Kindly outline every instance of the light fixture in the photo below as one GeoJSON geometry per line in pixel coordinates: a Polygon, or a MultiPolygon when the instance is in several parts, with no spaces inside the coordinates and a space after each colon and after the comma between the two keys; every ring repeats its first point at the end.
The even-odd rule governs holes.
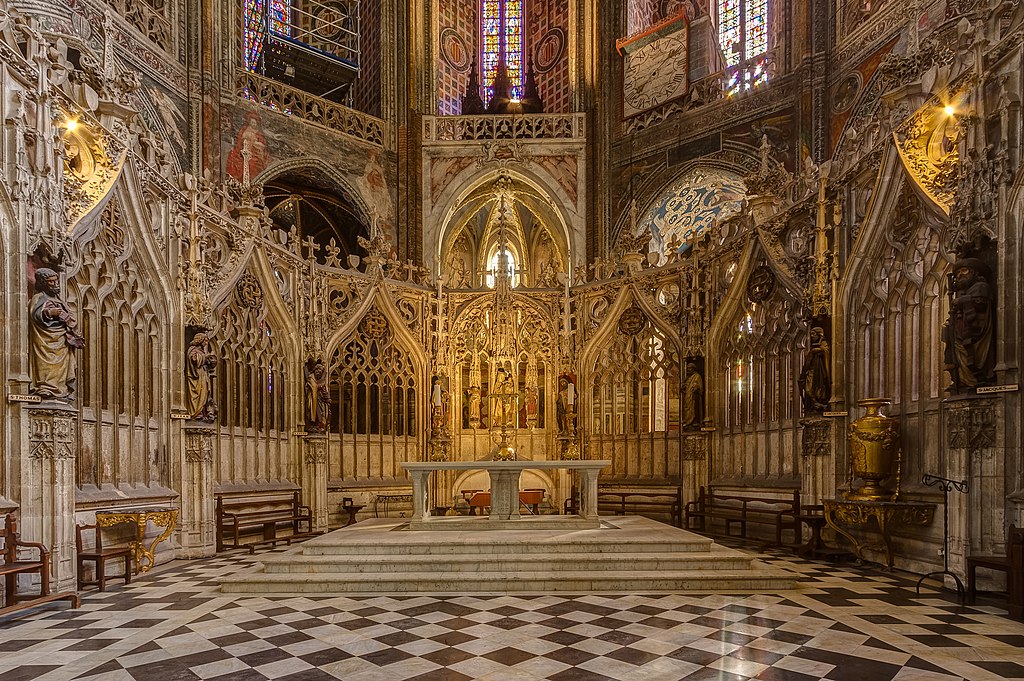
{"type": "Polygon", "coordinates": [[[955,108],[951,105],[946,105],[944,109],[945,112],[947,116],[954,116],[956,111],[955,112],[955,108]]]}
{"type": "Polygon", "coordinates": [[[65,124],[66,131],[72,132],[78,127],[78,123],[76,119],[68,119],[65,124]]]}

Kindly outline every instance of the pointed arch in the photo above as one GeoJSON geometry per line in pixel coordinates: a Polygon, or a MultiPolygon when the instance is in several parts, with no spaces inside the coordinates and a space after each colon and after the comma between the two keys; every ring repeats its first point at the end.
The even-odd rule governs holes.
{"type": "Polygon", "coordinates": [[[327,344],[326,362],[330,379],[331,404],[328,473],[333,480],[344,482],[358,479],[385,486],[405,476],[400,463],[419,459],[424,446],[428,405],[427,357],[408,330],[383,281],[377,281],[348,322],[335,332],[327,344]]]}
{"type": "Polygon", "coordinates": [[[525,166],[518,164],[510,168],[498,168],[490,164],[470,166],[457,174],[434,200],[424,218],[424,258],[426,266],[436,273],[451,245],[451,240],[463,226],[459,216],[469,202],[483,189],[493,184],[500,175],[504,174],[531,192],[534,196],[524,197],[523,203],[540,217],[549,216],[554,224],[546,225],[558,230],[555,236],[566,244],[571,267],[583,265],[585,258],[582,245],[585,239],[582,216],[572,209],[577,204],[553,177],[537,165],[525,166]]]}
{"type": "Polygon", "coordinates": [[[585,448],[591,458],[606,458],[612,461],[611,472],[602,476],[606,479],[620,482],[679,483],[681,474],[680,403],[682,355],[682,345],[674,326],[661,319],[647,299],[631,284],[627,284],[618,294],[603,322],[582,353],[579,413],[585,448]]]}

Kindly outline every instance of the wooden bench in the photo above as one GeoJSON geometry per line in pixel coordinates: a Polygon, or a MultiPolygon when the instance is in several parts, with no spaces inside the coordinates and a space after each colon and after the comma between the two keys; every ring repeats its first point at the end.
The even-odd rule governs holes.
{"type": "Polygon", "coordinates": [[[698,499],[685,504],[686,529],[712,534],[711,521],[720,520],[725,522],[725,536],[743,539],[754,539],[747,534],[748,525],[767,525],[775,529],[775,542],[767,542],[765,546],[784,546],[782,539],[783,532],[789,529],[793,534],[793,544],[799,544],[801,539],[801,525],[799,517],[801,510],[799,490],[793,490],[787,498],[776,496],[759,496],[743,490],[718,491],[710,487],[700,487],[698,499]],[[733,532],[734,527],[739,529],[738,535],[733,532]]]}
{"type": "Polygon", "coordinates": [[[17,523],[14,514],[8,514],[5,519],[4,526],[0,533],[0,539],[3,543],[2,560],[0,564],[0,574],[5,578],[5,594],[4,605],[0,609],[0,616],[2,616],[49,602],[68,600],[73,608],[80,607],[80,600],[77,594],[73,592],[50,593],[49,550],[41,543],[21,541],[17,531],[17,523]],[[17,577],[23,574],[38,574],[40,578],[40,593],[36,595],[18,595],[17,590],[17,577]],[[39,555],[35,558],[19,555],[27,549],[37,551],[39,555]]]}
{"type": "Polygon", "coordinates": [[[281,541],[289,545],[293,540],[306,538],[318,534],[312,530],[312,514],[310,508],[300,504],[300,491],[225,499],[224,495],[216,496],[216,512],[217,552],[223,551],[227,548],[248,548],[249,553],[253,555],[257,546],[268,544],[274,546],[281,541]],[[262,535],[256,542],[241,543],[241,535],[253,533],[258,530],[262,535]],[[291,529],[291,534],[279,536],[278,531],[281,526],[291,529]],[[307,527],[302,531],[302,523],[307,527]]]}
{"type": "Polygon", "coordinates": [[[967,555],[966,560],[966,567],[968,587],[968,597],[973,601],[976,595],[976,568],[982,568],[1004,572],[1007,576],[1007,590],[1009,594],[1008,606],[1011,616],[1021,618],[1024,614],[1024,529],[1010,525],[1007,538],[1007,554],[1002,556],[996,555],[967,555]]]}
{"type": "Polygon", "coordinates": [[[632,489],[598,488],[598,514],[603,515],[613,515],[623,516],[628,514],[637,515],[668,515],[675,526],[682,527],[682,489],[676,485],[668,488],[632,489]]]}

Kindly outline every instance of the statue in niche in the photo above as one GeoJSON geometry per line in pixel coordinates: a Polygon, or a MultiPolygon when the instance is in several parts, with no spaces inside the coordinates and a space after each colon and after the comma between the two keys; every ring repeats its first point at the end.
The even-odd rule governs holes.
{"type": "Polygon", "coordinates": [[[516,389],[511,376],[505,368],[498,368],[496,376],[496,382],[491,393],[493,405],[491,412],[492,416],[491,427],[514,426],[517,412],[517,403],[516,389]]]}
{"type": "Polygon", "coordinates": [[[559,434],[568,434],[569,428],[569,412],[574,411],[575,401],[575,385],[569,375],[561,375],[558,380],[558,394],[556,400],[556,424],[559,434]],[[570,388],[574,395],[570,398],[570,388]]]}
{"type": "Polygon", "coordinates": [[[470,386],[469,391],[468,403],[469,407],[469,423],[471,428],[476,429],[480,428],[481,424],[481,391],[479,386],[470,386]]]}
{"type": "Polygon", "coordinates": [[[989,268],[978,258],[966,258],[955,262],[951,279],[951,302],[948,320],[943,332],[945,347],[945,366],[952,379],[952,393],[959,394],[969,392],[980,386],[991,385],[994,380],[994,361],[993,304],[989,279],[989,268]]]}
{"type": "Polygon", "coordinates": [[[35,271],[35,293],[30,302],[30,372],[32,380],[30,393],[45,398],[73,402],[76,379],[76,364],[74,351],[84,347],[84,338],[77,333],[77,320],[67,303],[61,299],[59,275],[55,270],[43,266],[35,271]]]}
{"type": "Polygon", "coordinates": [[[209,333],[199,329],[192,338],[186,353],[186,392],[188,415],[193,420],[210,423],[216,421],[217,407],[211,387],[218,357],[209,351],[210,342],[209,333]]]}
{"type": "Polygon", "coordinates": [[[805,414],[820,414],[827,409],[831,394],[831,359],[829,345],[825,338],[824,329],[820,326],[816,326],[811,329],[808,349],[799,378],[799,385],[805,414]]]}
{"type": "Polygon", "coordinates": [[[682,430],[699,430],[703,422],[705,401],[704,396],[704,381],[696,361],[691,359],[686,362],[686,379],[683,392],[682,430]]]}
{"type": "Polygon", "coordinates": [[[524,401],[525,421],[526,427],[533,429],[537,427],[539,411],[539,398],[537,386],[527,386],[525,393],[524,401]]]}
{"type": "Polygon", "coordinates": [[[330,409],[330,393],[329,382],[325,365],[321,358],[307,360],[305,370],[306,433],[326,433],[329,427],[330,409]]]}

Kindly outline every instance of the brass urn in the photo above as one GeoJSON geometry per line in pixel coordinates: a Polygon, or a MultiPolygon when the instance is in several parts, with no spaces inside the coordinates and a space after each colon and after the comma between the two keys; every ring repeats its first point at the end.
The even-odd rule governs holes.
{"type": "Polygon", "coordinates": [[[881,413],[879,409],[892,403],[889,399],[881,398],[861,399],[857,404],[866,409],[867,413],[849,425],[851,468],[854,476],[863,480],[863,485],[846,493],[846,498],[850,500],[873,501],[894,501],[899,494],[900,460],[901,453],[898,421],[881,413]],[[883,481],[895,477],[896,491],[892,491],[883,486],[883,481]]]}

